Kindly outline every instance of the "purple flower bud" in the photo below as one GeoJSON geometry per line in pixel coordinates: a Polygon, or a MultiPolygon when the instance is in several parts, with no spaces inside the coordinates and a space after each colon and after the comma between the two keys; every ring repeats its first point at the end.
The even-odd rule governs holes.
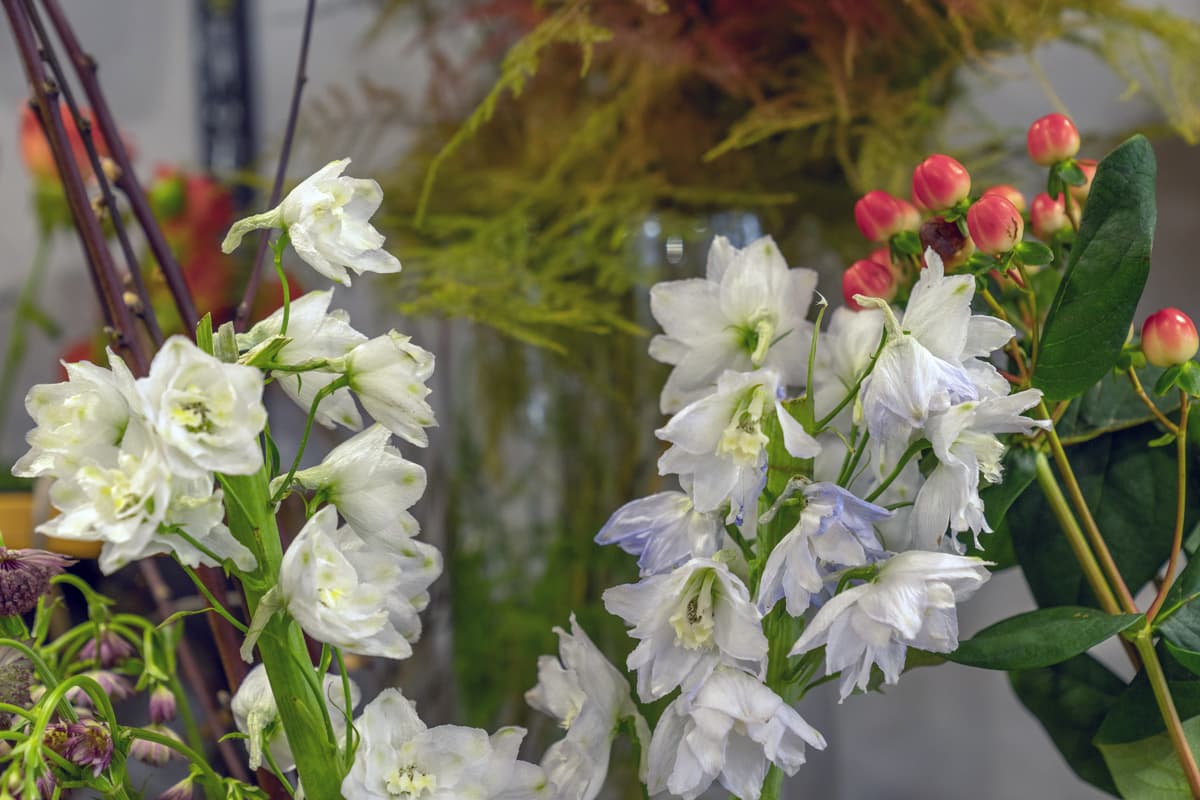
{"type": "MultiPolygon", "coordinates": [[[[133,692],[133,688],[129,681],[121,675],[110,671],[100,670],[98,671],[89,671],[82,674],[98,683],[103,692],[113,701],[118,701],[129,697],[133,692]]],[[[68,702],[77,707],[88,709],[92,708],[92,701],[89,695],[79,686],[74,686],[66,691],[65,696],[68,702]]]]}
{"type": "Polygon", "coordinates": [[[108,629],[102,629],[97,636],[88,640],[81,649],[77,658],[81,661],[98,661],[100,666],[107,669],[117,665],[121,662],[134,656],[135,652],[133,646],[121,636],[108,629]]]}
{"type": "MultiPolygon", "coordinates": [[[[130,745],[129,755],[138,760],[153,766],[164,766],[177,752],[170,747],[161,743],[135,738],[130,745]]],[[[181,741],[176,733],[167,726],[153,724],[146,729],[177,741],[181,741]]]]}
{"type": "Polygon", "coordinates": [[[170,722],[176,718],[177,710],[177,703],[175,695],[168,687],[161,685],[154,689],[149,698],[149,711],[151,722],[158,724],[170,722]]]}
{"type": "Polygon", "coordinates": [[[66,759],[77,766],[91,769],[93,776],[97,777],[110,765],[114,749],[112,737],[106,725],[95,721],[78,722],[67,725],[67,739],[61,754],[66,759]]]}
{"type": "MultiPolygon", "coordinates": [[[[34,681],[34,674],[31,663],[17,650],[0,646],[0,702],[21,707],[29,707],[32,703],[30,689],[34,681]]],[[[6,727],[10,721],[8,715],[0,713],[0,726],[6,727]]]]}
{"type": "Polygon", "coordinates": [[[157,800],[192,800],[193,796],[193,776],[189,775],[188,777],[175,784],[160,794],[157,800]]]}
{"type": "Polygon", "coordinates": [[[0,546],[0,616],[14,616],[28,613],[36,607],[38,599],[49,590],[51,579],[76,561],[47,551],[32,549],[8,549],[0,546]]]}

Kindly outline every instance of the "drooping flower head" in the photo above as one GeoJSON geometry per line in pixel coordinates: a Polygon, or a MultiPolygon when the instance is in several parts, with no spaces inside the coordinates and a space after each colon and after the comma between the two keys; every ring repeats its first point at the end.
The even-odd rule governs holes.
{"type": "Polygon", "coordinates": [[[843,700],[857,688],[866,690],[873,665],[880,667],[886,683],[895,684],[903,671],[907,647],[912,646],[938,653],[951,652],[958,647],[956,604],[968,598],[990,577],[986,561],[957,555],[913,550],[895,555],[883,564],[874,580],[844,589],[827,602],[811,620],[791,650],[791,655],[800,655],[824,644],[827,675],[841,672],[840,694],[843,700]]]}
{"type": "Polygon", "coordinates": [[[342,176],[350,158],[331,162],[297,185],[275,209],[235,222],[221,245],[224,253],[231,253],[249,231],[266,228],[281,228],[286,232],[296,253],[314,269],[331,280],[350,286],[349,269],[360,275],[364,272],[391,273],[400,271],[400,262],[381,248],[385,238],[368,222],[382,202],[382,192],[377,181],[342,176]]]}
{"type": "Polygon", "coordinates": [[[617,510],[605,524],[594,539],[599,545],[616,544],[626,552],[637,556],[641,575],[645,576],[670,571],[692,557],[711,557],[722,548],[723,525],[719,514],[698,512],[689,494],[682,492],[661,492],[626,504],[617,510]]]}
{"type": "Polygon", "coordinates": [[[693,694],[682,694],[665,710],[655,730],[649,749],[649,776],[647,787],[652,796],[666,791],[685,800],[695,800],[716,781],[741,800],[758,800],[770,764],[775,764],[788,775],[793,775],[805,761],[805,744],[824,750],[825,738],[755,676],[730,667],[718,667],[693,694]]]}
{"type": "Polygon", "coordinates": [[[49,591],[51,578],[62,572],[76,561],[60,555],[39,549],[8,549],[0,546],[0,616],[16,616],[30,612],[36,607],[38,599],[49,591]]]}

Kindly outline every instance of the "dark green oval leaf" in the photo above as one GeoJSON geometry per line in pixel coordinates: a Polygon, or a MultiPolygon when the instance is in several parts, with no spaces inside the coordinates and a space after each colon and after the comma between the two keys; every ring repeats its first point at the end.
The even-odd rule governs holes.
{"type": "Polygon", "coordinates": [[[1115,794],[1116,789],[1102,755],[1092,742],[1103,720],[1126,687],[1123,681],[1092,657],[1085,654],[1048,668],[1010,672],[1010,682],[1019,700],[1039,720],[1070,767],[1079,777],[1100,789],[1115,794]]]}
{"type": "MultiPolygon", "coordinates": [[[[1122,797],[1138,800],[1161,800],[1190,797],[1186,781],[1167,733],[1150,684],[1142,672],[1133,682],[1113,706],[1096,734],[1095,743],[1103,755],[1122,797]]],[[[1169,688],[1183,724],[1184,733],[1194,751],[1200,746],[1200,681],[1170,681],[1169,688]]]]}
{"type": "Polygon", "coordinates": [[[962,664],[989,669],[1013,670],[1042,668],[1062,662],[1085,651],[1137,623],[1143,617],[1134,614],[1108,615],[1095,609],[1076,606],[1060,606],[1032,611],[1006,619],[985,629],[969,640],[962,642],[957,650],[947,655],[947,659],[962,664]]]}
{"type": "Polygon", "coordinates": [[[1034,386],[1043,390],[1048,401],[1065,400],[1078,395],[1099,381],[1118,359],[1148,274],[1156,216],[1155,197],[1155,158],[1149,142],[1139,134],[1119,146],[1099,164],[1066,273],[1047,317],[1033,378],[1034,386]]]}

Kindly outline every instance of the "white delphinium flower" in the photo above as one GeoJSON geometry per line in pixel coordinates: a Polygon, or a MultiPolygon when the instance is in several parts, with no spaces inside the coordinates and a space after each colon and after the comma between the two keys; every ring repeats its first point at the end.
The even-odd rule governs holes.
{"type": "Polygon", "coordinates": [[[629,635],[641,641],[628,658],[627,667],[638,672],[637,689],[642,701],[649,702],[661,698],[679,685],[686,691],[700,683],[718,664],[727,663],[757,674],[762,671],[769,644],[761,629],[761,613],[751,601],[745,584],[723,563],[709,559],[694,558],[671,573],[646,577],[637,583],[612,587],[603,593],[605,608],[632,626],[629,635]]]}
{"type": "Polygon", "coordinates": [[[557,788],[556,800],[593,800],[599,793],[607,776],[612,742],[623,720],[631,722],[642,747],[641,775],[645,776],[646,751],[650,738],[649,728],[631,698],[629,686],[623,674],[612,665],[580,627],[573,613],[570,618],[571,633],[555,627],[560,643],[560,657],[544,656],[538,658],[538,684],[524,695],[530,706],[556,719],[567,732],[565,737],[552,745],[545,753],[541,764],[548,778],[557,788]]]}
{"type": "Polygon", "coordinates": [[[818,276],[812,269],[789,269],[772,238],[764,237],[739,250],[719,235],[710,246],[706,278],[663,282],[651,289],[651,311],[665,332],[651,340],[649,353],[653,359],[675,366],[663,389],[660,402],[662,413],[673,413],[706,395],[724,370],[749,371],[766,366],[778,370],[783,386],[804,384],[812,327],[806,317],[818,276]]]}
{"type": "MultiPolygon", "coordinates": [[[[382,425],[376,424],[332,449],[319,465],[297,472],[294,477],[295,483],[315,493],[318,500],[332,503],[351,528],[369,544],[381,541],[383,537],[400,534],[407,538],[419,534],[418,522],[407,510],[421,497],[426,487],[426,474],[422,467],[406,460],[391,443],[392,434],[382,425]]],[[[276,478],[271,485],[273,495],[278,489],[282,478],[276,478]]]]}
{"type": "Polygon", "coordinates": [[[347,268],[360,275],[364,272],[391,273],[400,271],[400,261],[382,249],[384,237],[368,222],[382,203],[382,192],[376,180],[350,178],[341,174],[350,163],[350,158],[329,163],[295,187],[275,209],[237,221],[222,242],[222,252],[231,253],[249,231],[266,228],[281,228],[286,232],[294,249],[303,260],[325,277],[349,287],[350,279],[347,268]]]}
{"type": "Polygon", "coordinates": [[[337,527],[337,514],[333,506],[324,506],[313,515],[284,554],[280,568],[279,584],[262,599],[241,652],[247,660],[259,635],[274,612],[284,607],[310,637],[354,653],[401,659],[412,656],[411,642],[418,640],[422,628],[419,614],[428,604],[427,587],[442,573],[441,553],[433,546],[401,536],[377,536],[378,543],[368,544],[349,526],[337,527]]]}
{"type": "Polygon", "coordinates": [[[769,555],[760,580],[758,602],[763,613],[769,612],[781,598],[786,598],[786,610],[792,616],[800,616],[809,607],[811,596],[823,591],[825,578],[831,565],[862,566],[884,554],[873,526],[889,517],[889,511],[859,498],[833,483],[815,483],[804,487],[803,494],[805,504],[798,522],[776,545],[769,555]]]}
{"type": "Polygon", "coordinates": [[[616,544],[627,553],[638,556],[639,573],[644,576],[670,571],[692,557],[711,557],[721,549],[724,528],[720,515],[714,512],[703,513],[697,511],[689,494],[677,491],[666,491],[633,501],[619,508],[605,524],[594,539],[599,545],[616,544]]]}
{"type": "MultiPolygon", "coordinates": [[[[846,307],[840,307],[831,312],[829,325],[825,331],[820,332],[813,372],[813,392],[817,417],[822,418],[828,414],[852,392],[871,364],[871,358],[878,348],[883,333],[884,317],[881,311],[873,309],[854,311],[846,307]]],[[[855,405],[852,398],[838,414],[835,423],[849,422],[855,405]]]]}
{"type": "Polygon", "coordinates": [[[236,475],[252,474],[262,466],[262,452],[257,438],[268,418],[262,402],[263,376],[257,368],[225,363],[205,353],[184,336],[171,336],[152,360],[147,377],[136,381],[146,414],[164,446],[172,471],[186,476],[199,476],[214,472],[236,475]]]}
{"type": "Polygon", "coordinates": [[[1028,435],[1051,424],[1048,420],[1034,420],[1021,414],[1041,401],[1042,392],[1030,389],[1007,396],[962,403],[930,416],[924,432],[940,464],[931,472],[917,496],[912,514],[915,547],[929,550],[949,548],[960,551],[961,545],[956,536],[944,537],[948,528],[954,534],[969,530],[975,535],[977,547],[979,533],[991,531],[984,514],[984,506],[979,494],[980,477],[991,484],[1002,481],[1003,444],[994,433],[1022,433],[1028,435]]]}
{"type": "Polygon", "coordinates": [[[430,391],[425,384],[434,371],[434,355],[410,342],[410,338],[394,331],[359,344],[337,363],[340,370],[344,372],[350,387],[369,414],[395,434],[413,444],[424,447],[429,443],[424,428],[437,425],[433,412],[425,399],[430,391]]]}
{"type": "Polygon", "coordinates": [[[958,647],[956,604],[970,597],[990,576],[984,560],[951,554],[913,550],[896,555],[881,564],[878,574],[869,582],[845,589],[828,601],[811,620],[789,653],[797,656],[826,644],[826,674],[842,673],[840,694],[843,701],[856,687],[865,691],[870,679],[872,665],[879,665],[886,683],[896,684],[903,670],[908,646],[941,653],[950,652],[958,647]]]}
{"type": "Polygon", "coordinates": [[[786,449],[796,458],[810,458],[818,453],[819,445],[777,399],[778,375],[772,370],[764,369],[751,373],[726,372],[720,377],[714,391],[682,409],[654,434],[672,445],[658,461],[659,474],[677,473],[683,481],[690,481],[694,508],[701,513],[715,511],[726,502],[731,502],[730,519],[740,518],[746,509],[754,509],[765,476],[767,436],[763,430],[767,417],[773,412],[778,415],[786,449]]]}
{"type": "Polygon", "coordinates": [[[1001,390],[1005,394],[1007,385],[992,365],[979,359],[1006,343],[1015,333],[1009,324],[988,315],[972,316],[970,308],[976,279],[970,275],[945,276],[942,260],[931,250],[925,251],[926,266],[913,289],[902,319],[898,319],[889,304],[881,299],[857,296],[858,303],[882,309],[888,338],[873,369],[864,382],[860,396],[862,412],[877,453],[886,453],[885,459],[897,456],[907,445],[914,431],[923,427],[930,413],[1001,390]]]}
{"type": "Polygon", "coordinates": [[[35,385],[28,393],[24,403],[36,426],[26,435],[30,450],[15,463],[11,473],[17,477],[66,476],[86,460],[107,460],[118,446],[135,411],[131,404],[138,404],[134,379],[123,361],[110,348],[107,352],[111,370],[88,362],[62,363],[69,377],[65,382],[35,385]]]}
{"type": "Polygon", "coordinates": [[[805,761],[805,744],[824,750],[826,739],[776,694],[755,677],[737,669],[722,666],[714,671],[693,695],[682,694],[664,712],[650,741],[648,791],[653,795],[665,792],[690,800],[704,793],[716,779],[731,794],[743,800],[758,800],[770,764],[774,764],[788,775],[793,775],[805,761]]]}
{"type": "MultiPolygon", "coordinates": [[[[230,706],[237,729],[248,737],[245,742],[249,755],[249,767],[255,770],[264,765],[263,751],[265,744],[280,772],[289,772],[297,766],[279,716],[278,709],[265,667],[260,663],[248,672],[232,699],[230,706]]],[[[348,716],[362,699],[360,691],[353,679],[349,680],[351,708],[345,709],[345,691],[341,676],[327,673],[323,678],[324,699],[339,749],[345,742],[348,716]]]]}
{"type": "Polygon", "coordinates": [[[250,551],[235,540],[223,521],[222,493],[215,491],[211,477],[189,478],[173,474],[158,440],[139,418],[130,418],[119,448],[96,452],[104,458],[90,458],[72,472],[58,479],[50,489],[51,502],[63,513],[37,527],[40,533],[66,539],[104,542],[99,559],[100,569],[108,575],[131,561],[161,553],[173,552],[183,564],[221,566],[209,554],[232,561],[241,571],[253,569],[256,562],[250,551]]]}
{"type": "MultiPolygon", "coordinates": [[[[333,290],[308,292],[290,302],[287,342],[276,353],[274,359],[277,363],[293,366],[342,357],[368,338],[351,326],[347,313],[341,309],[328,311],[333,295],[333,290]]],[[[328,369],[314,369],[299,373],[273,371],[273,376],[288,397],[308,413],[318,392],[339,377],[339,373],[328,369]]],[[[355,431],[362,427],[361,417],[348,386],[334,391],[321,402],[314,418],[316,422],[331,428],[337,423],[355,431]]],[[[245,352],[270,342],[282,333],[283,311],[281,307],[245,333],[237,336],[239,350],[245,352]]]]}
{"type": "Polygon", "coordinates": [[[451,725],[430,728],[418,717],[414,705],[396,689],[384,689],[354,722],[361,738],[353,763],[341,786],[342,796],[356,800],[449,800],[461,798],[480,800],[531,800],[538,797],[555,797],[553,788],[540,768],[517,760],[517,752],[526,731],[515,727],[504,728],[490,736],[483,730],[451,725]]]}

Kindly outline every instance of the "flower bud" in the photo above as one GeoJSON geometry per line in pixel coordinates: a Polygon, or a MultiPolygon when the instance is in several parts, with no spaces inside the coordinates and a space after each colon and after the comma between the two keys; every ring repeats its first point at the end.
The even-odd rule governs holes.
{"type": "Polygon", "coordinates": [[[842,286],[843,298],[847,306],[856,312],[863,309],[855,300],[856,295],[879,298],[889,302],[896,296],[897,284],[895,276],[889,266],[867,259],[862,259],[851,265],[842,276],[842,286]]]}
{"type": "Polygon", "coordinates": [[[956,223],[947,221],[942,217],[934,217],[924,222],[920,229],[920,238],[923,251],[931,247],[943,261],[946,270],[950,271],[964,264],[976,250],[971,237],[963,235],[956,223]]]}
{"type": "Polygon", "coordinates": [[[157,800],[192,800],[194,793],[194,775],[189,776],[168,788],[163,793],[158,796],[157,800]]]}
{"type": "Polygon", "coordinates": [[[173,692],[167,686],[160,685],[152,691],[149,700],[149,714],[152,722],[158,724],[166,723],[175,720],[177,712],[177,701],[173,692]]]}
{"type": "Polygon", "coordinates": [[[1072,184],[1068,189],[1072,198],[1081,205],[1087,201],[1095,174],[1097,167],[1097,162],[1092,159],[1081,159],[1076,161],[1076,164],[1084,174],[1086,178],[1086,183],[1077,186],[1072,184]]]}
{"type": "Polygon", "coordinates": [[[1048,166],[1072,157],[1078,152],[1080,145],[1079,133],[1073,122],[1067,117],[1061,114],[1053,113],[1045,116],[1035,121],[1030,127],[1027,134],[1027,149],[1033,161],[1042,166],[1048,166]]]}
{"type": "Polygon", "coordinates": [[[1168,367],[1182,364],[1189,361],[1200,348],[1200,343],[1195,326],[1189,317],[1178,309],[1168,307],[1152,314],[1145,321],[1142,328],[1142,350],[1150,364],[1160,367],[1168,367]]]}
{"type": "Polygon", "coordinates": [[[928,157],[914,169],[912,180],[912,192],[919,205],[932,210],[941,210],[950,208],[967,197],[970,191],[971,180],[968,172],[957,160],[942,154],[935,154],[928,157]]]}
{"type": "Polygon", "coordinates": [[[1033,232],[1037,238],[1047,242],[1051,241],[1055,234],[1070,227],[1070,222],[1066,213],[1065,203],[1061,195],[1054,199],[1044,192],[1037,195],[1033,200],[1030,213],[1033,232]]]}
{"type": "Polygon", "coordinates": [[[897,233],[907,230],[915,230],[919,223],[919,212],[909,203],[881,190],[873,190],[862,197],[855,203],[855,220],[864,237],[873,242],[884,242],[897,233]]]}
{"type": "Polygon", "coordinates": [[[0,616],[16,616],[31,612],[36,606],[39,598],[49,590],[51,579],[76,561],[47,551],[32,549],[7,549],[0,546],[0,616]]]}
{"type": "Polygon", "coordinates": [[[873,251],[868,255],[867,259],[886,266],[890,269],[893,275],[899,280],[903,277],[903,266],[893,261],[889,247],[881,247],[873,251]]]}
{"type": "MultiPolygon", "coordinates": [[[[123,700],[133,694],[133,688],[128,679],[118,673],[103,670],[83,672],[83,675],[94,680],[109,699],[113,701],[123,700]]],[[[68,689],[65,694],[67,701],[73,705],[86,709],[92,708],[93,701],[90,695],[77,685],[68,689]]]]}
{"type": "Polygon", "coordinates": [[[1021,240],[1024,230],[1024,222],[1020,212],[1013,203],[1000,194],[985,195],[971,205],[967,215],[967,223],[971,238],[982,253],[994,255],[1011,251],[1021,240]]]}
{"type": "MultiPolygon", "coordinates": [[[[130,743],[129,752],[130,756],[149,765],[158,767],[166,764],[177,752],[163,743],[136,738],[130,743]]],[[[178,735],[169,727],[157,724],[150,724],[147,729],[164,737],[177,741],[181,741],[178,735]]]]}
{"type": "Polygon", "coordinates": [[[102,668],[108,669],[134,656],[135,652],[131,644],[118,634],[106,628],[102,628],[96,636],[88,639],[79,652],[78,660],[84,662],[98,661],[102,668]]]}
{"type": "Polygon", "coordinates": [[[1013,186],[1008,184],[1000,184],[988,188],[983,192],[983,196],[994,195],[999,195],[1010,201],[1014,207],[1023,214],[1029,209],[1024,195],[1017,189],[1013,186]]]}

